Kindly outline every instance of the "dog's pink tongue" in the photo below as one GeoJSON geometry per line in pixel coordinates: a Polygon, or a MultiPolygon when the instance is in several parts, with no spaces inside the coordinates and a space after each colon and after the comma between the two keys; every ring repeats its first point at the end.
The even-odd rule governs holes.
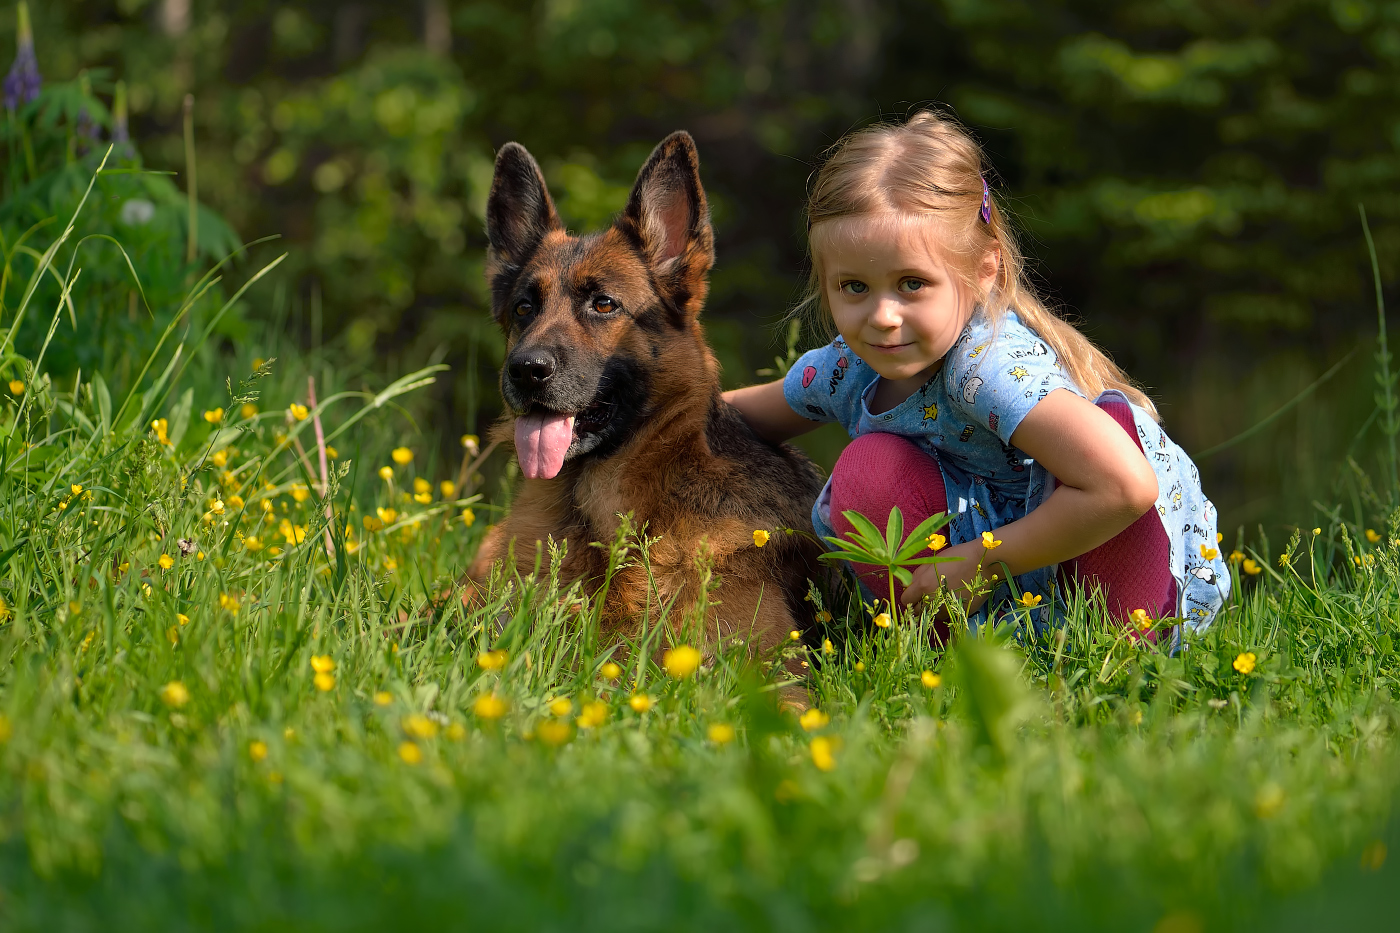
{"type": "Polygon", "coordinates": [[[575,416],[547,413],[525,415],[517,418],[515,425],[516,436],[515,440],[519,462],[525,477],[531,479],[553,479],[562,467],[566,453],[571,443],[575,416]]]}

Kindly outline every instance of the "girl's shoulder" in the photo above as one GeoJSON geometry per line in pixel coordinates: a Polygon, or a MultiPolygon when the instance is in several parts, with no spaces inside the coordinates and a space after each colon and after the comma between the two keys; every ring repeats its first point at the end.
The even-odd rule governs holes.
{"type": "Polygon", "coordinates": [[[962,408],[967,417],[985,426],[1005,442],[1031,408],[1056,388],[1067,388],[1082,395],[1069,379],[1054,349],[1010,309],[993,316],[979,307],[945,358],[944,375],[946,393],[951,400],[962,408]]]}
{"type": "Polygon", "coordinates": [[[1022,321],[1013,309],[1006,309],[995,316],[979,306],[946,356],[944,370],[950,393],[954,391],[955,383],[960,384],[975,376],[988,377],[984,371],[1008,363],[1013,371],[1018,363],[1023,368],[1061,368],[1058,357],[1048,343],[1022,321]]]}

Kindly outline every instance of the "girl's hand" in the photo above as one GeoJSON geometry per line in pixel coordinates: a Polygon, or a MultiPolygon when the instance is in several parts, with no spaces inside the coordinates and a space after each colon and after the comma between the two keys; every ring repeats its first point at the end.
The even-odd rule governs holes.
{"type": "Polygon", "coordinates": [[[752,429],[762,438],[773,443],[779,443],[817,428],[818,424],[794,412],[787,402],[783,391],[783,379],[771,382],[723,392],[723,399],[738,410],[752,429]]]}
{"type": "Polygon", "coordinates": [[[983,559],[984,550],[981,541],[946,547],[937,556],[962,558],[958,561],[917,566],[912,571],[912,582],[904,591],[901,601],[907,605],[915,604],[926,596],[932,597],[937,594],[941,581],[945,581],[954,596],[961,599],[969,611],[974,611],[986,598],[981,595],[973,598],[970,589],[970,583],[977,574],[979,561],[983,559]]]}

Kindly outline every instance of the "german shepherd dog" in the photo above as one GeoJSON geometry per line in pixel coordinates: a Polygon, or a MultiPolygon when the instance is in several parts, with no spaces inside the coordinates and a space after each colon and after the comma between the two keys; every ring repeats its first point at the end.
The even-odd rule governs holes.
{"type": "MultiPolygon", "coordinates": [[[[662,599],[677,597],[678,609],[694,603],[701,587],[697,556],[707,555],[720,584],[706,627],[718,635],[756,635],[759,647],[769,649],[811,618],[803,603],[808,579],[821,575],[808,512],[823,483],[812,463],[792,447],[763,442],[721,395],[718,366],[698,322],[714,258],[712,231],[694,141],[679,131],[659,144],[640,171],[624,210],[605,231],[578,237],[565,232],[536,161],[516,142],[499,151],[487,207],[488,259],[486,268],[494,316],[506,335],[507,352],[500,385],[508,411],[493,431],[496,441],[513,440],[524,481],[510,512],[487,536],[469,574],[483,582],[494,563],[512,554],[521,574],[534,570],[538,541],[568,543],[559,573],[564,584],[580,581],[595,593],[607,567],[607,552],[589,543],[612,541],[626,512],[656,540],[649,561],[662,599]],[[755,545],[755,529],[773,534],[766,546],[755,545]]],[[[634,627],[649,601],[647,571],[636,563],[614,577],[602,615],[612,631],[634,627]]]]}

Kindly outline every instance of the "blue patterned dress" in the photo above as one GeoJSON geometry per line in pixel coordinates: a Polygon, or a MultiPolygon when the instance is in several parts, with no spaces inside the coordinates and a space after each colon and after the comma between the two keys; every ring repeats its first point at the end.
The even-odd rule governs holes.
{"type": "MultiPolygon", "coordinates": [[[[871,414],[868,405],[879,376],[840,340],[802,355],[784,381],[785,398],[794,411],[816,422],[839,422],[852,438],[877,431],[904,436],[936,456],[942,469],[952,521],[945,532],[952,543],[965,543],[1022,517],[1042,503],[1054,488],[1049,472],[1010,443],[1012,434],[1035,404],[1059,387],[1087,397],[1065,372],[1053,349],[1008,309],[995,321],[980,306],[945,358],[943,367],[906,400],[882,414],[871,414]]],[[[1177,615],[1196,631],[1210,624],[1230,591],[1230,574],[1217,546],[1216,510],[1202,492],[1197,467],[1146,411],[1113,390],[1105,394],[1131,405],[1139,440],[1159,482],[1156,509],[1170,542],[1171,569],[1177,585],[1177,615]]],[[[1024,573],[1015,580],[1017,591],[1051,597],[1056,565],[1024,573]]],[[[818,534],[832,535],[829,481],[814,505],[811,519],[818,534]]],[[[1050,622],[1053,603],[1047,598],[1031,617],[1037,625],[1050,622]]],[[[1003,607],[986,605],[969,621],[976,627],[1003,607]]]]}

